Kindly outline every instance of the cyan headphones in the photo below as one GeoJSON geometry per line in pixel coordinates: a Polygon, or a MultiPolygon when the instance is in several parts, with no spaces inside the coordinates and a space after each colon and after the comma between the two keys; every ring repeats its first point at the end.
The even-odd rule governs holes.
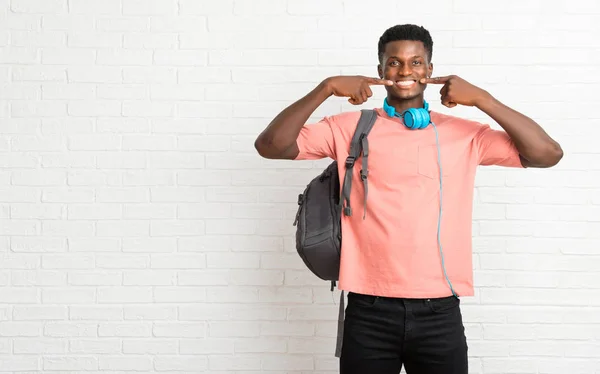
{"type": "Polygon", "coordinates": [[[441,221],[443,209],[442,208],[443,195],[442,174],[443,176],[442,169],[439,140],[437,128],[435,124],[431,120],[429,109],[429,104],[424,100],[424,108],[410,108],[404,111],[400,114],[396,113],[395,108],[390,105],[385,98],[383,108],[387,115],[391,117],[397,117],[402,118],[405,126],[411,129],[423,129],[427,127],[431,124],[435,131],[435,136],[438,154],[439,177],[440,187],[440,202],[437,229],[437,237],[441,259],[442,270],[453,295],[458,298],[458,295],[455,291],[446,271],[445,262],[441,240],[441,221]]]}
{"type": "Polygon", "coordinates": [[[403,119],[405,126],[411,129],[421,129],[425,128],[430,124],[431,120],[429,112],[429,104],[424,100],[424,108],[410,108],[406,110],[400,114],[396,113],[395,107],[390,106],[386,98],[384,101],[383,108],[386,113],[391,117],[398,117],[403,119]]]}

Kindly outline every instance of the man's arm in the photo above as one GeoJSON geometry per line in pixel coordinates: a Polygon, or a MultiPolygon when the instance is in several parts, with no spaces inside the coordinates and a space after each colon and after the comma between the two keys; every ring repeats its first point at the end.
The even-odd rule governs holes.
{"type": "Polygon", "coordinates": [[[491,95],[488,95],[477,102],[476,107],[488,115],[493,119],[503,128],[513,141],[520,154],[521,162],[524,167],[532,167],[545,168],[554,166],[563,158],[563,152],[561,146],[544,131],[543,128],[530,118],[503,104],[491,95]]]}
{"type": "Polygon", "coordinates": [[[421,83],[444,84],[440,91],[442,104],[450,108],[458,104],[476,107],[488,115],[501,126],[512,140],[519,153],[522,165],[526,167],[536,167],[543,168],[555,166],[563,157],[562,147],[544,131],[541,126],[528,117],[503,104],[486,91],[471,84],[459,77],[452,75],[451,76],[421,79],[421,83]]]}
{"type": "Polygon", "coordinates": [[[373,95],[369,85],[394,85],[392,81],[360,76],[339,76],[326,79],[308,94],[285,109],[277,115],[255,141],[255,148],[262,157],[273,159],[295,159],[300,151],[297,144],[297,139],[306,122],[315,110],[328,98],[333,95],[341,97],[349,97],[350,104],[359,105],[367,101],[373,95]]]}
{"type": "Polygon", "coordinates": [[[318,86],[305,96],[286,108],[276,116],[261,134],[257,138],[254,145],[259,154],[264,158],[275,159],[295,159],[299,153],[299,151],[296,140],[302,128],[308,119],[312,114],[325,100],[331,96],[331,91],[326,81],[322,81],[318,86]]]}

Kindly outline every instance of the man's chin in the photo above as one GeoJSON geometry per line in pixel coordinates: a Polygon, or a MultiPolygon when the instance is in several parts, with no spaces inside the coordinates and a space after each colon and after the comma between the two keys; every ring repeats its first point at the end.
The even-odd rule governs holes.
{"type": "Polygon", "coordinates": [[[419,98],[422,94],[422,92],[400,92],[394,91],[396,92],[390,92],[390,95],[392,99],[399,101],[404,101],[411,100],[419,98]]]}

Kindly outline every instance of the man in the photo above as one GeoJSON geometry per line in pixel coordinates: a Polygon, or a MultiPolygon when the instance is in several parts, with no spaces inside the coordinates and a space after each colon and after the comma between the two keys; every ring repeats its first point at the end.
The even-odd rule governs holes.
{"type": "MultiPolygon", "coordinates": [[[[362,215],[362,189],[353,189],[351,199],[354,210],[361,213],[342,217],[343,242],[339,285],[348,295],[340,368],[342,374],[362,373],[399,374],[403,364],[408,374],[468,374],[467,345],[460,308],[460,296],[473,296],[471,240],[471,216],[475,172],[478,165],[498,165],[508,167],[553,167],[563,157],[562,149],[535,121],[501,103],[489,93],[456,76],[433,77],[432,51],[433,43],[428,30],[414,25],[398,25],[386,30],[379,40],[378,77],[340,76],[327,78],[308,94],[281,112],[256,139],[255,146],[261,156],[272,159],[307,160],[328,157],[339,161],[340,177],[344,172],[344,163],[349,151],[349,145],[360,115],[358,111],[329,116],[314,124],[305,124],[315,109],[331,96],[348,97],[350,103],[360,106],[372,96],[371,86],[383,85],[388,95],[369,136],[369,190],[366,219],[362,215]],[[410,129],[401,116],[393,115],[409,109],[424,107],[424,90],[428,84],[439,85],[442,104],[449,108],[461,105],[477,107],[498,123],[504,130],[494,130],[488,125],[430,111],[430,126],[419,130],[410,129]]],[[[360,176],[356,170],[354,185],[360,186],[360,176]]]]}

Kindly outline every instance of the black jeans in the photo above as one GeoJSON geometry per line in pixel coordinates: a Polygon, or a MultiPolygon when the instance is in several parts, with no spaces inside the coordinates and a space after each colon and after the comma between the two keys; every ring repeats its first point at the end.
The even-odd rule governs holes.
{"type": "Polygon", "coordinates": [[[349,293],[344,323],[344,331],[340,363],[340,374],[399,374],[403,364],[407,374],[468,374],[467,344],[460,306],[460,299],[454,296],[432,299],[407,299],[379,297],[349,293]]]}

